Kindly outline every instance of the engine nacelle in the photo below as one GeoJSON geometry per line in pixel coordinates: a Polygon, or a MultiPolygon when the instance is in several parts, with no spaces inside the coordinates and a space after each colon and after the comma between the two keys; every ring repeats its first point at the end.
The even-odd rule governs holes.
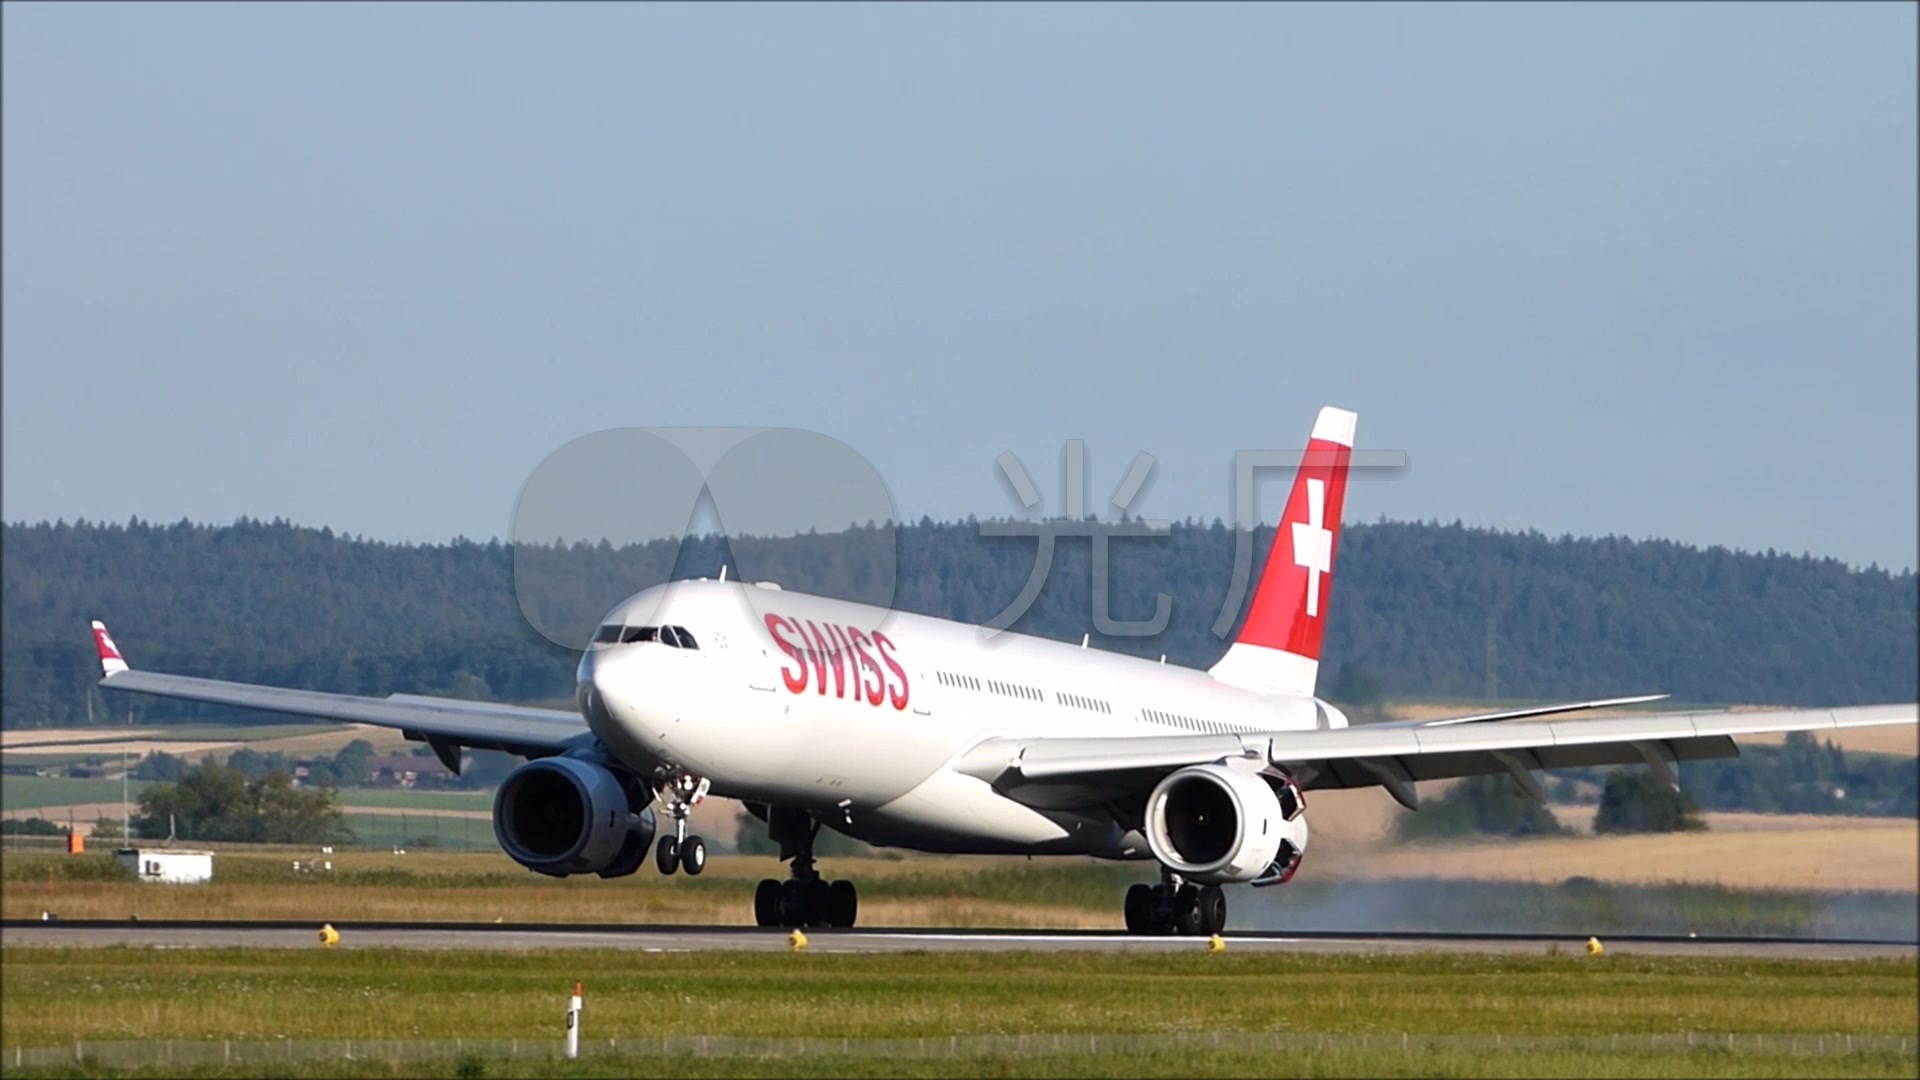
{"type": "Polygon", "coordinates": [[[1161,781],[1148,798],[1145,824],[1149,848],[1161,863],[1190,880],[1205,884],[1248,882],[1258,885],[1278,884],[1290,878],[1304,854],[1308,839],[1303,798],[1291,778],[1275,777],[1219,765],[1198,765],[1178,770],[1161,781]]]}
{"type": "Polygon", "coordinates": [[[570,756],[535,759],[508,774],[496,793],[493,816],[497,839],[510,858],[534,871],[556,877],[588,873],[614,878],[634,873],[646,860],[655,832],[655,819],[641,788],[602,765],[570,756]]]}

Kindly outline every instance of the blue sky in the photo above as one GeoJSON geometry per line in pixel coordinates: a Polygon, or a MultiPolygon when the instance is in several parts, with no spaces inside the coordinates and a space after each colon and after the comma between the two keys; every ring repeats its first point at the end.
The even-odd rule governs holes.
{"type": "Polygon", "coordinates": [[[1905,568],[1916,563],[1916,10],[1913,5],[631,6],[5,5],[2,484],[6,520],[275,517],[401,541],[506,535],[519,489],[546,456],[578,436],[617,426],[792,426],[833,436],[869,460],[908,517],[1011,514],[992,462],[1009,449],[1030,465],[1052,509],[1063,441],[1087,440],[1098,507],[1139,450],[1161,462],[1141,514],[1225,518],[1233,450],[1297,448],[1322,402],[1358,410],[1360,446],[1406,451],[1412,469],[1349,494],[1348,518],[1415,518],[1795,551],[1905,568]]]}

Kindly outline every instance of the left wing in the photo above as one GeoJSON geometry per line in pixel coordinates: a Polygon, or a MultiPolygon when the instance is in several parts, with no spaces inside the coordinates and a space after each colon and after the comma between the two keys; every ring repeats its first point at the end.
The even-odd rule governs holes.
{"type": "Polygon", "coordinates": [[[107,689],[338,721],[397,728],[410,740],[427,742],[446,766],[457,774],[460,770],[459,748],[495,749],[528,757],[548,756],[594,739],[580,715],[566,711],[405,694],[380,698],[309,691],[131,670],[103,623],[95,621],[92,626],[103,674],[98,684],[107,689]]]}
{"type": "Polygon", "coordinates": [[[955,766],[962,772],[986,781],[1011,798],[1044,809],[1065,809],[1143,797],[1163,775],[1185,766],[1241,759],[1284,769],[1306,790],[1382,785],[1404,807],[1417,808],[1414,782],[1507,772],[1536,800],[1546,801],[1536,770],[1646,762],[1671,786],[1676,786],[1675,762],[1738,756],[1734,735],[1917,723],[1920,707],[1910,703],[1830,709],[1806,709],[1763,712],[1674,712],[1556,721],[1513,721],[1432,726],[1364,725],[1340,729],[1219,735],[1083,738],[991,739],[970,750],[955,766]]]}

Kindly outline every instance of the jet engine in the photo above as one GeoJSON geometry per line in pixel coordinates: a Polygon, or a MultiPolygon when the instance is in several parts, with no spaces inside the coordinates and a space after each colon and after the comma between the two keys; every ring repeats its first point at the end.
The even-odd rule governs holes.
{"type": "Polygon", "coordinates": [[[537,758],[511,772],[497,789],[493,813],[496,836],[508,856],[533,871],[557,877],[593,872],[606,879],[633,874],[647,858],[656,830],[650,795],[633,777],[625,777],[597,762],[574,757],[537,758]]]}
{"type": "Polygon", "coordinates": [[[1181,769],[1164,778],[1150,794],[1146,809],[1146,831],[1149,847],[1158,861],[1188,879],[1203,884],[1247,882],[1257,885],[1278,884],[1293,876],[1309,841],[1302,795],[1291,778],[1214,765],[1198,765],[1181,769]]]}

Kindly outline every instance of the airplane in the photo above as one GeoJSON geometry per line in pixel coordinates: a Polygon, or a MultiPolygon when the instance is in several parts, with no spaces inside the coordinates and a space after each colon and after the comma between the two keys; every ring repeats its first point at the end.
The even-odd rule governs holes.
{"type": "Polygon", "coordinates": [[[1676,762],[1738,756],[1734,735],[1916,723],[1915,703],[1776,711],[1646,712],[1580,718],[1571,714],[1658,701],[1662,694],[1572,702],[1427,720],[1356,724],[1314,692],[1358,415],[1332,406],[1320,410],[1247,613],[1223,657],[1205,671],[1074,644],[786,590],[771,582],[680,579],[642,590],[609,610],[576,667],[576,712],[395,693],[380,699],[132,670],[102,622],[92,623],[105,689],[400,729],[458,773],[462,747],[500,750],[528,759],[498,785],[492,811],[498,843],[512,860],[541,875],[626,877],[651,859],[662,874],[699,874],[707,864],[704,838],[688,834],[688,810],[709,795],[741,801],[768,829],[789,874],[759,881],[752,902],[757,926],[853,927],[859,914],[856,886],[821,875],[813,848],[823,826],[876,845],[939,853],[1084,856],[1158,863],[1158,880],[1132,884],[1120,907],[1130,933],[1216,935],[1227,927],[1226,885],[1278,886],[1294,878],[1308,846],[1307,791],[1377,786],[1412,811],[1419,781],[1504,773],[1532,800],[1547,801],[1537,773],[1558,768],[1644,763],[1673,788],[1676,762]],[[656,802],[671,816],[672,833],[657,835],[656,802]]]}

